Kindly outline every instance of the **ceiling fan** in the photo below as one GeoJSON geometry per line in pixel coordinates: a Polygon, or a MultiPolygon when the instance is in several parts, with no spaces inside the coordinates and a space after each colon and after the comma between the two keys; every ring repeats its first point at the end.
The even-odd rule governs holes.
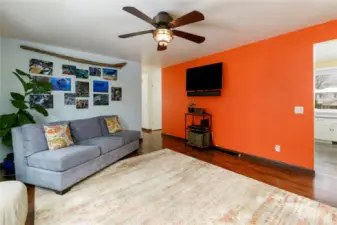
{"type": "Polygon", "coordinates": [[[126,6],[128,7],[123,7],[123,10],[135,16],[152,25],[157,29],[153,30],[148,30],[137,32],[121,35],[118,36],[121,38],[127,38],[145,34],[152,33],[154,40],[158,43],[157,50],[162,51],[167,49],[167,45],[173,40],[174,35],[188,40],[199,44],[205,41],[205,37],[200,36],[193,34],[177,30],[175,28],[185,25],[197,22],[204,20],[203,14],[197,11],[193,11],[181,17],[174,20],[170,14],[164,11],[160,12],[152,19],[134,7],[126,6]]]}

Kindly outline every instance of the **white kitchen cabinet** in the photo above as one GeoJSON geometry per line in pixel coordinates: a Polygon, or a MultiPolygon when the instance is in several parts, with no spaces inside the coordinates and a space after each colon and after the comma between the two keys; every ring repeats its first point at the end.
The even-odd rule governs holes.
{"type": "Polygon", "coordinates": [[[330,140],[334,142],[337,142],[337,124],[332,124],[329,129],[330,133],[330,140]]]}
{"type": "MultiPolygon", "coordinates": [[[[315,133],[315,139],[324,140],[330,140],[331,135],[330,134],[331,130],[330,132],[330,127],[329,125],[319,121],[320,122],[315,122],[315,129],[314,127],[315,133]]],[[[336,130],[337,132],[337,129],[336,130]]]]}
{"type": "Polygon", "coordinates": [[[337,118],[317,118],[316,116],[315,120],[314,135],[315,139],[329,141],[337,142],[337,118]]]}

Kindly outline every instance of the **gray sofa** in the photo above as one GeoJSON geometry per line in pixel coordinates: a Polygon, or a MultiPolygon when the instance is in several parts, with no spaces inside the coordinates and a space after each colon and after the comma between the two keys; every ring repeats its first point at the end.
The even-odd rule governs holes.
{"type": "Polygon", "coordinates": [[[105,123],[104,117],[113,117],[111,116],[101,116],[93,118],[69,121],[62,121],[49,124],[69,124],[74,143],[71,147],[50,151],[44,134],[43,124],[29,124],[12,129],[14,158],[15,164],[16,179],[25,183],[35,185],[54,190],[59,194],[63,194],[70,190],[71,186],[138,149],[141,135],[140,131],[133,131],[127,130],[111,134],[109,133],[105,123]]]}

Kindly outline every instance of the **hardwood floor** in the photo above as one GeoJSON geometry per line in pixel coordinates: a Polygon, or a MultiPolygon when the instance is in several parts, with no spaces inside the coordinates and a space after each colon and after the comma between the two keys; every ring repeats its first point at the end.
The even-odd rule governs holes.
{"type": "MultiPolygon", "coordinates": [[[[260,181],[280,188],[333,206],[337,208],[337,171],[333,166],[329,169],[329,160],[332,157],[328,157],[321,151],[315,155],[316,159],[316,174],[314,175],[299,171],[295,171],[289,168],[279,167],[275,165],[243,156],[239,157],[231,155],[215,150],[201,150],[187,146],[181,140],[161,135],[161,131],[153,131],[150,133],[143,133],[143,138],[140,149],[136,152],[126,157],[130,157],[145,154],[165,148],[167,148],[213,164],[232,171],[260,181]]],[[[34,225],[34,186],[28,186],[29,204],[29,213],[27,219],[26,225],[34,225]]]]}
{"type": "Polygon", "coordinates": [[[240,157],[234,156],[215,150],[201,150],[187,146],[181,141],[177,139],[160,135],[162,133],[157,131],[150,134],[143,133],[143,142],[138,154],[143,154],[164,148],[168,148],[213,164],[232,171],[260,181],[288,191],[337,207],[337,171],[332,165],[337,164],[337,153],[336,156],[336,161],[328,163],[326,159],[328,158],[324,153],[316,154],[316,164],[315,166],[317,170],[315,175],[308,174],[308,173],[274,165],[247,157],[244,156],[240,157]],[[325,171],[321,171],[324,167],[325,171]]]}
{"type": "Polygon", "coordinates": [[[316,141],[315,146],[315,169],[316,173],[323,174],[335,177],[337,176],[337,146],[336,144],[332,144],[328,142],[318,141],[316,141]]]}

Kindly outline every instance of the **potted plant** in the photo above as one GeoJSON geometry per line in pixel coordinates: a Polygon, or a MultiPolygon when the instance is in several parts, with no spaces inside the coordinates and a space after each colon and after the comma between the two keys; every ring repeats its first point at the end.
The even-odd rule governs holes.
{"type": "Polygon", "coordinates": [[[3,176],[6,177],[13,177],[15,174],[14,159],[14,155],[13,153],[9,153],[3,161],[3,166],[4,172],[3,176]]]}
{"type": "Polygon", "coordinates": [[[193,113],[194,111],[194,110],[196,103],[193,101],[191,101],[188,105],[188,111],[189,113],[193,113]]]}
{"type": "Polygon", "coordinates": [[[3,145],[9,148],[12,148],[12,141],[11,128],[18,127],[27,124],[36,123],[34,119],[29,110],[29,109],[34,110],[40,113],[44,116],[48,116],[48,112],[43,105],[35,104],[26,99],[31,94],[49,94],[52,89],[51,83],[41,82],[34,78],[30,75],[20,70],[16,70],[16,71],[12,73],[16,76],[22,85],[25,93],[10,92],[11,97],[10,101],[13,107],[17,109],[17,112],[15,113],[0,115],[0,137],[3,145]]]}

